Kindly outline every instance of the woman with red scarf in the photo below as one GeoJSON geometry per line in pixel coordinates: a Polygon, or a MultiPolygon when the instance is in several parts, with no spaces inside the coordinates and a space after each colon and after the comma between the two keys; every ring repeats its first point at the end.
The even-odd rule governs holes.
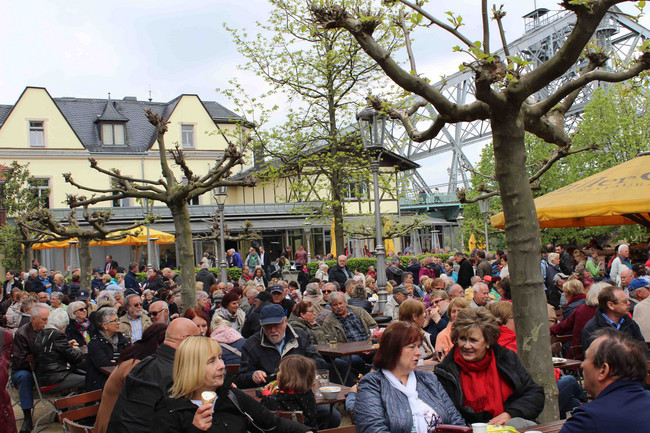
{"type": "Polygon", "coordinates": [[[517,346],[515,329],[512,303],[507,301],[498,301],[487,304],[487,309],[496,317],[500,330],[500,334],[497,343],[504,348],[517,352],[517,346]]]}
{"type": "Polygon", "coordinates": [[[534,382],[519,360],[515,352],[505,349],[497,343],[500,331],[496,318],[484,307],[465,309],[459,312],[454,322],[451,338],[454,346],[446,357],[435,369],[435,374],[465,420],[469,424],[482,422],[494,425],[509,425],[519,430],[529,426],[536,425],[534,421],[544,408],[544,389],[534,382]]]}

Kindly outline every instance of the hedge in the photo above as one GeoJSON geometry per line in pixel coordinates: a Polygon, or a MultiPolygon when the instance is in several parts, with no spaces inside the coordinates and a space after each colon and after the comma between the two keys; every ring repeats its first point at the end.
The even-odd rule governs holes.
{"type": "MultiPolygon", "coordinates": [[[[228,274],[233,281],[238,281],[241,276],[242,272],[240,268],[233,267],[226,270],[228,274]]],[[[146,272],[141,272],[136,274],[137,278],[138,278],[139,282],[143,282],[146,278],[146,272]]],[[[219,268],[209,268],[208,270],[217,276],[219,273],[219,268]]],[[[172,270],[178,275],[180,274],[180,270],[172,270]]],[[[199,272],[200,268],[195,268],[195,273],[199,272]]]]}

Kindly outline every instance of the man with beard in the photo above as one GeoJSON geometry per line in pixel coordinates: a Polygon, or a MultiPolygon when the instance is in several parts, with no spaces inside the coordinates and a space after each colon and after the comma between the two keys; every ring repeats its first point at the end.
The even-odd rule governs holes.
{"type": "Polygon", "coordinates": [[[146,313],[143,313],[142,301],[139,295],[132,294],[127,296],[124,301],[127,314],[126,314],[119,319],[119,330],[125,338],[130,339],[131,343],[134,343],[142,338],[142,334],[147,327],[151,325],[151,320],[146,313]]]}

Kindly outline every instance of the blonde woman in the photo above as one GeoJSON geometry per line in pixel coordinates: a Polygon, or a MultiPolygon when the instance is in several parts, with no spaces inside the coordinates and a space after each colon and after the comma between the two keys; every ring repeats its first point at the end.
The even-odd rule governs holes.
{"type": "Polygon", "coordinates": [[[164,400],[151,422],[152,431],[164,433],[191,431],[242,433],[252,430],[283,432],[309,432],[309,427],[279,417],[266,409],[257,401],[240,390],[232,387],[230,381],[226,379],[225,365],[221,358],[221,348],[215,340],[199,336],[189,336],[181,343],[175,353],[173,376],[173,385],[170,391],[170,397],[164,400]],[[211,404],[205,401],[205,392],[214,392],[211,404]]]}

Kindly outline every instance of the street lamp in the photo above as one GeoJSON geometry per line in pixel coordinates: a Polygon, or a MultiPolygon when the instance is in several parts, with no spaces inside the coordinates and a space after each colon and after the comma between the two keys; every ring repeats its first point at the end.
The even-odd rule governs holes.
{"type": "Polygon", "coordinates": [[[378,289],[379,303],[379,311],[383,314],[387,300],[386,282],[385,248],[383,244],[380,202],[378,172],[383,150],[383,145],[385,134],[385,129],[386,117],[373,108],[368,106],[357,113],[357,120],[364,149],[368,153],[370,160],[370,166],[373,176],[374,209],[375,217],[376,244],[375,248],[377,261],[377,279],[376,284],[378,289]],[[376,153],[376,159],[372,158],[376,153]]]}
{"type": "Polygon", "coordinates": [[[464,252],[464,239],[463,226],[464,220],[465,218],[461,215],[463,214],[459,214],[456,220],[458,224],[460,230],[461,238],[461,252],[465,253],[464,252]]]}
{"type": "Polygon", "coordinates": [[[489,211],[490,197],[479,201],[479,209],[484,221],[484,228],[486,248],[486,252],[489,251],[488,234],[488,228],[487,224],[489,216],[489,211]]]}
{"type": "Polygon", "coordinates": [[[311,260],[310,237],[311,239],[311,222],[307,221],[306,220],[303,224],[304,231],[306,239],[307,249],[308,262],[312,261],[311,260]]]}
{"type": "MultiPolygon", "coordinates": [[[[147,269],[152,268],[152,261],[151,259],[152,255],[152,251],[150,233],[149,223],[146,224],[147,246],[147,269]]],[[[153,211],[154,204],[153,200],[147,199],[143,199],[142,204],[143,212],[147,218],[153,211]]]]}
{"type": "Polygon", "coordinates": [[[227,283],[227,265],[225,257],[224,220],[224,213],[225,203],[227,196],[227,186],[220,186],[215,189],[214,196],[219,212],[219,222],[220,252],[219,250],[220,258],[220,282],[227,283]]]}

